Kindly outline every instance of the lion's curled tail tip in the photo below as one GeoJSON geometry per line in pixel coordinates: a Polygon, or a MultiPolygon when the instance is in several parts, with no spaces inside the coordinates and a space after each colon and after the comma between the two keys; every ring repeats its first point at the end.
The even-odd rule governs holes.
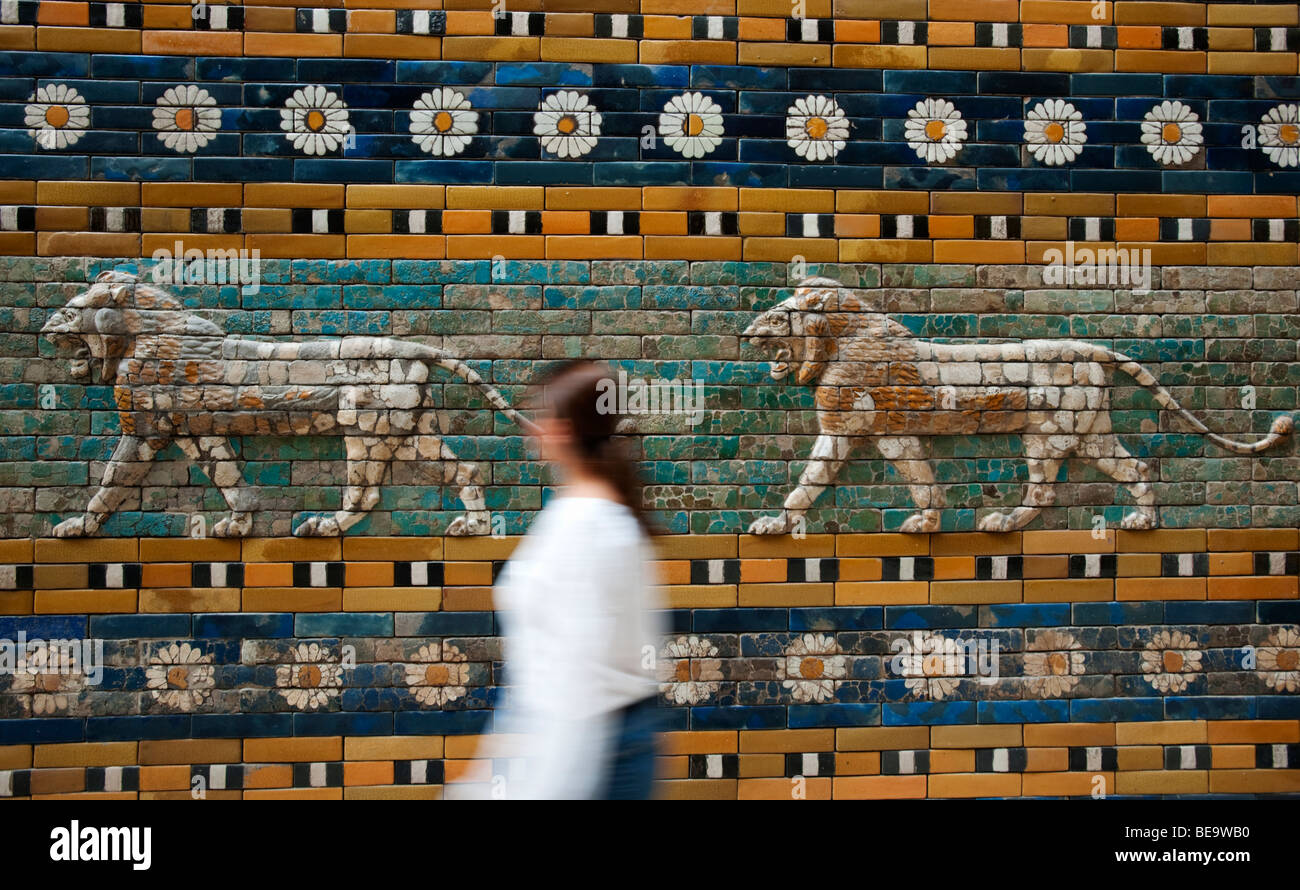
{"type": "Polygon", "coordinates": [[[1289,436],[1294,432],[1295,424],[1294,418],[1290,415],[1281,415],[1274,420],[1271,428],[1271,432],[1278,437],[1285,437],[1289,436]]]}

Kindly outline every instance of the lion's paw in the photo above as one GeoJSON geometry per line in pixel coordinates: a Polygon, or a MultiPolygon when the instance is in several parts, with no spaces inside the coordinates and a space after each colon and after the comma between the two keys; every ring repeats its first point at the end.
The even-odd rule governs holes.
{"type": "Polygon", "coordinates": [[[977,529],[982,532],[999,533],[1007,532],[1012,530],[1012,520],[1009,514],[999,512],[995,512],[984,517],[977,523],[977,529]]]}
{"type": "Polygon", "coordinates": [[[783,513],[777,516],[766,516],[758,518],[750,525],[748,532],[752,535],[774,535],[785,534],[787,530],[787,522],[786,517],[783,513]]]}
{"type": "Polygon", "coordinates": [[[940,526],[940,517],[938,511],[932,510],[927,510],[915,514],[909,517],[901,524],[900,529],[901,533],[926,533],[938,531],[940,526]]]}
{"type": "Polygon", "coordinates": [[[1121,521],[1120,527],[1125,530],[1149,530],[1157,527],[1158,522],[1154,511],[1143,511],[1139,510],[1126,514],[1121,521]]]}
{"type": "Polygon", "coordinates": [[[92,532],[86,528],[85,516],[77,516],[65,520],[57,524],[52,531],[52,536],[62,538],[81,537],[86,536],[92,532]]]}
{"type": "Polygon", "coordinates": [[[252,531],[252,516],[248,514],[233,514],[220,520],[213,526],[212,535],[216,537],[230,538],[247,536],[252,531]]]}
{"type": "Polygon", "coordinates": [[[457,517],[448,527],[446,534],[453,536],[474,536],[487,534],[490,530],[490,524],[485,512],[481,517],[478,513],[457,517]]]}
{"type": "Polygon", "coordinates": [[[308,517],[294,529],[294,535],[302,537],[319,537],[339,535],[343,532],[334,516],[322,516],[318,515],[308,517]]]}

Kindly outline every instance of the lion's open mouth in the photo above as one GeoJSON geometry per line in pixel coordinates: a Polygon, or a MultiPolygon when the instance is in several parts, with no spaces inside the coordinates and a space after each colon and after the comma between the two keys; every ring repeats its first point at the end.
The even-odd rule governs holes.
{"type": "Polygon", "coordinates": [[[46,335],[46,339],[56,347],[61,349],[72,348],[72,354],[69,365],[69,373],[75,378],[86,378],[91,376],[91,352],[89,347],[82,339],[62,334],[53,332],[46,335]]]}
{"type": "Polygon", "coordinates": [[[770,365],[770,376],[774,379],[780,380],[784,378],[790,370],[789,361],[791,357],[791,351],[787,348],[780,348],[775,352],[774,359],[770,365]]]}

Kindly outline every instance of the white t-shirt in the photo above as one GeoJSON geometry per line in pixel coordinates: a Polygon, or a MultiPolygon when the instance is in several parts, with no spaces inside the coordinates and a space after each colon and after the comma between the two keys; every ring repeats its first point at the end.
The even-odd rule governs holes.
{"type": "Polygon", "coordinates": [[[651,544],[630,509],[606,499],[558,496],[540,514],[502,572],[494,595],[505,632],[506,706],[498,715],[498,729],[527,736],[527,779],[509,797],[586,797],[594,793],[603,774],[600,767],[612,753],[612,712],[656,693],[654,661],[665,628],[662,607],[655,599],[651,544]]]}

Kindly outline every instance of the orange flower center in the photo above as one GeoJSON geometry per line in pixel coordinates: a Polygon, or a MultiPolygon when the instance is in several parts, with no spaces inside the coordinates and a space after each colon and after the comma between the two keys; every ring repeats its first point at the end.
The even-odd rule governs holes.
{"type": "Polygon", "coordinates": [[[565,115],[558,120],[556,126],[558,132],[563,135],[570,135],[578,129],[578,121],[571,115],[565,115]]]}
{"type": "Polygon", "coordinates": [[[677,682],[688,682],[691,678],[691,668],[690,663],[686,660],[677,661],[674,677],[677,682]]]}
{"type": "Polygon", "coordinates": [[[44,692],[56,692],[60,687],[60,678],[58,674],[39,674],[35,679],[34,686],[44,692]]]}
{"type": "Polygon", "coordinates": [[[64,126],[68,123],[70,116],[68,109],[65,106],[59,105],[47,107],[44,117],[47,124],[53,127],[60,128],[64,126]]]}
{"type": "Polygon", "coordinates": [[[309,111],[305,118],[305,124],[309,130],[316,132],[320,130],[324,127],[326,120],[323,112],[314,109],[309,111]]]}
{"type": "Polygon", "coordinates": [[[925,132],[927,138],[933,141],[938,141],[942,139],[946,132],[946,126],[944,121],[940,120],[931,120],[926,123],[925,132]]]}
{"type": "Polygon", "coordinates": [[[824,663],[820,658],[810,657],[804,659],[801,663],[800,671],[802,676],[809,679],[817,679],[824,675],[824,663]]]}
{"type": "Polygon", "coordinates": [[[944,655],[937,653],[926,655],[923,660],[923,674],[926,676],[943,676],[946,672],[946,659],[944,655]]]}
{"type": "Polygon", "coordinates": [[[174,117],[174,122],[178,130],[190,130],[194,129],[195,123],[195,111],[191,108],[181,108],[176,110],[174,117]]]}
{"type": "Polygon", "coordinates": [[[1297,143],[1300,139],[1300,127],[1294,124],[1285,124],[1279,127],[1278,133],[1278,137],[1281,142],[1290,145],[1297,143]]]}
{"type": "Polygon", "coordinates": [[[704,127],[704,120],[700,115],[692,113],[687,115],[684,123],[683,130],[684,135],[689,136],[698,136],[702,131],[704,127]]]}
{"type": "Polygon", "coordinates": [[[1182,670],[1184,663],[1184,658],[1182,653],[1174,650],[1166,650],[1163,654],[1163,665],[1166,672],[1177,672],[1182,670]]]}
{"type": "Polygon", "coordinates": [[[180,689],[188,689],[188,672],[186,668],[178,666],[174,666],[167,671],[167,682],[170,687],[180,689]]]}
{"type": "Polygon", "coordinates": [[[320,685],[322,678],[322,674],[320,668],[315,665],[305,665],[299,668],[298,677],[298,685],[307,688],[313,688],[320,685]]]}
{"type": "Polygon", "coordinates": [[[1289,671],[1296,670],[1300,665],[1300,650],[1294,649],[1287,649],[1279,652],[1277,656],[1276,661],[1278,668],[1282,670],[1289,671]]]}
{"type": "Polygon", "coordinates": [[[1057,143],[1061,142],[1065,135],[1065,128],[1060,122],[1050,122],[1044,127],[1043,132],[1046,139],[1052,143],[1057,143]]]}
{"type": "Polygon", "coordinates": [[[1047,659],[1047,663],[1050,673],[1056,675],[1063,675],[1069,673],[1069,659],[1065,652],[1052,652],[1047,659]]]}
{"type": "Polygon", "coordinates": [[[1161,136],[1162,140],[1168,143],[1176,143],[1180,141],[1182,137],[1182,131],[1180,126],[1176,123],[1171,122],[1163,125],[1161,132],[1161,136]]]}
{"type": "Polygon", "coordinates": [[[447,685],[450,677],[450,673],[446,664],[438,663],[428,665],[425,674],[426,685],[437,686],[447,685]]]}
{"type": "Polygon", "coordinates": [[[446,133],[452,128],[453,122],[453,117],[451,113],[444,110],[437,113],[433,121],[434,128],[440,133],[446,133]]]}
{"type": "Polygon", "coordinates": [[[818,116],[808,118],[805,124],[804,128],[807,135],[814,140],[820,140],[826,137],[829,127],[828,122],[823,118],[818,116]]]}

